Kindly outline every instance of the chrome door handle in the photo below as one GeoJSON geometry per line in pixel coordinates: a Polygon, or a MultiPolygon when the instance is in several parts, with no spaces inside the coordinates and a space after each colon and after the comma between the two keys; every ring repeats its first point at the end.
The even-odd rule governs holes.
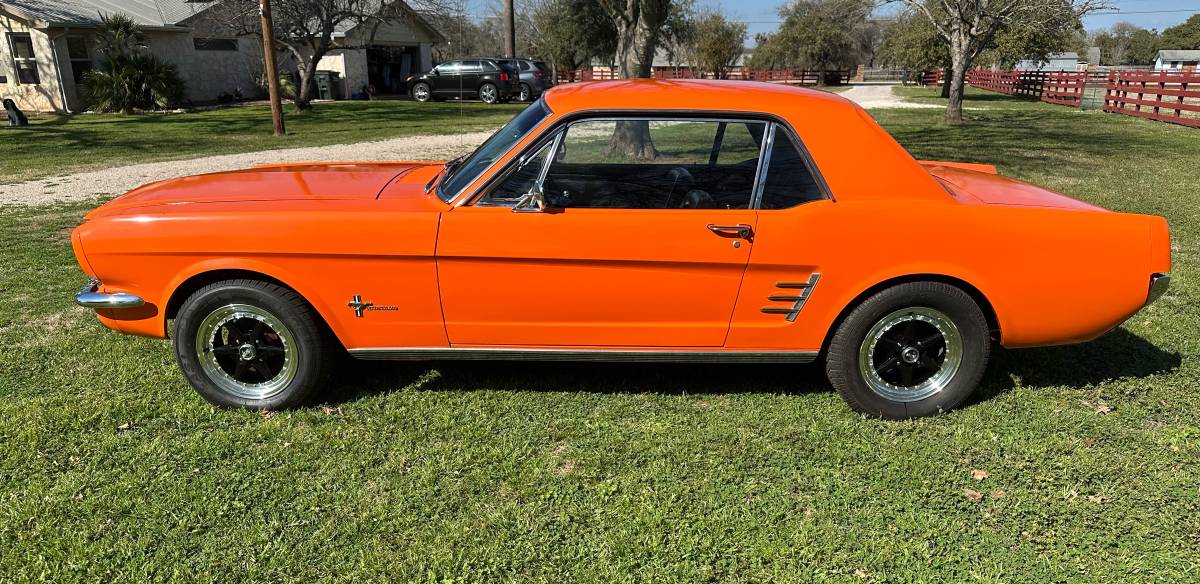
{"type": "Polygon", "coordinates": [[[732,226],[724,226],[712,224],[708,224],[707,228],[714,233],[724,236],[733,236],[744,239],[750,239],[753,234],[753,230],[751,226],[746,224],[740,224],[732,226]]]}

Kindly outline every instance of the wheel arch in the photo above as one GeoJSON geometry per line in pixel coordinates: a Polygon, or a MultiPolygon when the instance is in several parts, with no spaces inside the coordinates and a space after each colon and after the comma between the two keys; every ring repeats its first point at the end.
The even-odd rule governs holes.
{"type": "Polygon", "coordinates": [[[875,294],[885,289],[899,285],[917,282],[938,282],[956,287],[967,293],[983,312],[991,337],[996,340],[1001,339],[1001,332],[999,318],[992,303],[978,287],[958,277],[935,273],[915,273],[888,278],[873,285],[862,291],[843,307],[826,332],[821,348],[822,355],[826,352],[834,334],[848,315],[858,306],[875,294]]]}
{"type": "Polygon", "coordinates": [[[257,266],[253,267],[241,266],[237,267],[208,266],[196,268],[189,276],[182,276],[170,288],[164,308],[163,326],[165,335],[167,321],[176,318],[178,311],[188,297],[205,286],[221,281],[242,279],[268,282],[293,291],[312,309],[321,325],[344,345],[340,337],[333,328],[321,307],[302,289],[289,283],[290,278],[277,276],[257,266]]]}

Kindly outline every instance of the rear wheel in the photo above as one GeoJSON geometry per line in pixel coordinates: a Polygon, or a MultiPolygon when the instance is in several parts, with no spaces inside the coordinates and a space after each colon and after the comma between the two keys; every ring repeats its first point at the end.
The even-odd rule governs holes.
{"type": "Polygon", "coordinates": [[[181,369],[195,390],[209,402],[222,407],[242,407],[250,409],[278,409],[301,405],[314,396],[327,380],[332,368],[335,345],[309,305],[294,291],[266,282],[251,280],[230,280],[205,286],[190,296],[180,308],[176,322],[174,347],[181,369]]]}
{"type": "Polygon", "coordinates": [[[969,295],[957,287],[937,282],[916,282],[888,288],[872,296],[855,308],[839,327],[830,343],[826,364],[827,373],[834,386],[853,409],[870,415],[893,419],[927,416],[946,411],[962,403],[975,389],[986,367],[990,346],[987,323],[980,308],[969,295]]]}
{"type": "Polygon", "coordinates": [[[520,93],[517,99],[522,102],[527,102],[531,101],[533,93],[529,85],[521,82],[520,87],[520,93]]]}
{"type": "Polygon", "coordinates": [[[496,86],[490,83],[484,83],[479,89],[478,95],[481,101],[488,104],[493,104],[497,102],[499,98],[498,90],[496,86]]]}
{"type": "Polygon", "coordinates": [[[432,96],[431,87],[427,84],[422,82],[414,85],[412,93],[414,99],[419,102],[426,102],[431,100],[432,96]]]}

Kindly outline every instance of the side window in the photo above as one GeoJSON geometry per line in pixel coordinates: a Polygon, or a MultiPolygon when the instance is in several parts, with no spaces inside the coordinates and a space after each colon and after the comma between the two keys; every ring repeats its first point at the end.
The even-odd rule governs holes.
{"type": "Polygon", "coordinates": [[[550,154],[554,142],[552,138],[532,155],[525,157],[507,171],[484,196],[480,198],[477,204],[487,206],[512,206],[524,195],[533,190],[544,166],[547,158],[550,154]]]}
{"type": "Polygon", "coordinates": [[[468,61],[463,61],[461,67],[461,72],[465,74],[470,73],[476,73],[481,70],[481,66],[480,61],[476,60],[470,60],[468,61]]]}
{"type": "Polygon", "coordinates": [[[760,209],[784,209],[825,198],[818,183],[813,176],[799,150],[786,131],[777,128],[765,179],[760,209]]]}
{"type": "Polygon", "coordinates": [[[719,210],[748,209],[752,198],[759,148],[754,136],[762,137],[765,123],[735,121],[627,119],[623,120],[590,120],[573,123],[568,128],[543,185],[548,201],[552,206],[570,208],[668,209],[698,209],[719,210]]]}
{"type": "Polygon", "coordinates": [[[437,67],[439,73],[443,75],[455,75],[460,73],[461,69],[461,62],[457,61],[445,63],[437,67]]]}
{"type": "Polygon", "coordinates": [[[8,37],[18,83],[23,84],[35,85],[40,84],[40,79],[33,42],[29,33],[9,33],[8,37]]]}

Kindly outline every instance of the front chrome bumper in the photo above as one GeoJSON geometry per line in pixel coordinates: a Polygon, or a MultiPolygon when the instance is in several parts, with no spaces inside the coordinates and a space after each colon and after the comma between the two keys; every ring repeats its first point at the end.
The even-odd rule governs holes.
{"type": "Polygon", "coordinates": [[[90,308],[108,308],[113,309],[141,307],[145,304],[143,299],[135,295],[124,293],[100,293],[96,291],[102,282],[94,279],[75,295],[75,301],[78,305],[90,308]]]}
{"type": "Polygon", "coordinates": [[[1167,274],[1156,273],[1150,276],[1150,281],[1146,303],[1147,306],[1152,303],[1163,295],[1169,287],[1171,277],[1167,274]]]}

